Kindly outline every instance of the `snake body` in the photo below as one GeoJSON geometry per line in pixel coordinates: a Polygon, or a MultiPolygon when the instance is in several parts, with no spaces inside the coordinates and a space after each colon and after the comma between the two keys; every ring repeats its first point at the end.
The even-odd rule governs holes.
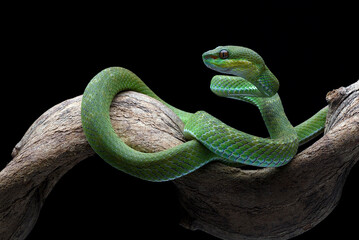
{"type": "Polygon", "coordinates": [[[219,96],[237,99],[253,104],[258,107],[269,133],[270,138],[257,137],[232,128],[204,111],[200,111],[193,114],[183,111],[172,106],[162,100],[139,78],[129,70],[118,67],[107,68],[96,75],[90,82],[86,88],[82,99],[81,114],[83,129],[90,145],[99,156],[115,168],[142,179],[153,181],[167,181],[183,176],[214,160],[218,160],[231,164],[245,164],[260,167],[277,167],[282,166],[289,162],[297,152],[298,146],[310,140],[322,132],[328,109],[325,107],[309,119],[296,127],[292,126],[286,116],[278,93],[279,83],[277,79],[271,72],[257,53],[247,48],[235,46],[224,46],[205,52],[202,57],[206,66],[227,75],[218,75],[213,77],[210,86],[212,91],[219,96]],[[162,102],[175,112],[185,124],[184,134],[188,141],[175,147],[160,152],[150,153],[139,152],[127,146],[115,132],[112,127],[109,114],[110,104],[117,93],[127,90],[136,91],[145,94],[162,102]]]}

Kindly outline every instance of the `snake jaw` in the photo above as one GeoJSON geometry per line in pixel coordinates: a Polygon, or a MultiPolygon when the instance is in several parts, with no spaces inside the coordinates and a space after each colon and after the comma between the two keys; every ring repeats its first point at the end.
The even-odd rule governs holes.
{"type": "Polygon", "coordinates": [[[218,56],[214,54],[210,51],[206,52],[202,55],[202,57],[203,61],[206,66],[211,69],[217,71],[221,72],[228,71],[226,68],[221,68],[221,62],[218,56]]]}

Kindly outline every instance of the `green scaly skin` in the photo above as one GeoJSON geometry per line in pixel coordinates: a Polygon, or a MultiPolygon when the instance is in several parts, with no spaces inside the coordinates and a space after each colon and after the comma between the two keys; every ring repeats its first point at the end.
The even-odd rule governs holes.
{"type": "Polygon", "coordinates": [[[81,114],[83,127],[87,140],[96,153],[113,167],[139,178],[151,181],[167,181],[183,176],[214,160],[218,160],[231,164],[245,164],[260,167],[278,167],[287,164],[295,155],[299,145],[308,141],[321,133],[324,127],[327,111],[327,106],[311,118],[294,128],[290,123],[285,114],[278,94],[279,82],[266,66],[262,58],[256,53],[248,48],[233,46],[223,46],[207,52],[203,54],[203,60],[207,67],[222,73],[234,75],[219,75],[212,78],[211,85],[211,90],[219,96],[237,99],[253,104],[259,108],[271,138],[263,138],[251,135],[232,128],[202,110],[194,114],[183,111],[172,106],[163,101],[151,90],[132,72],[124,68],[114,67],[103,70],[92,79],[86,88],[82,101],[81,114]],[[109,113],[110,105],[116,94],[127,90],[133,90],[150,96],[162,102],[175,112],[185,124],[184,134],[189,141],[167,150],[154,153],[145,153],[134,150],[125,144],[117,135],[111,125],[109,113]]]}

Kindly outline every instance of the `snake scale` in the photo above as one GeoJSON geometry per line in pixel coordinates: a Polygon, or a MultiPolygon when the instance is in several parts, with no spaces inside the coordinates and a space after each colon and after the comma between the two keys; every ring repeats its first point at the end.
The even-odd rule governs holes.
{"type": "Polygon", "coordinates": [[[261,167],[278,167],[287,164],[295,155],[299,146],[313,138],[323,131],[328,109],[324,108],[300,125],[293,127],[286,116],[278,93],[279,83],[277,79],[266,66],[261,56],[252,50],[244,47],[234,46],[221,46],[204,53],[202,57],[205,64],[209,68],[224,74],[214,76],[211,81],[210,88],[218,96],[241,100],[253,104],[259,109],[270,136],[269,138],[258,137],[235,129],[225,124],[216,118],[203,111],[199,111],[193,114],[183,111],[172,106],[160,99],[142,80],[129,70],[119,67],[110,67],[100,72],[90,81],[83,94],[81,110],[82,125],[87,139],[94,151],[103,159],[115,168],[142,179],[153,181],[165,181],[174,179],[185,175],[212,161],[217,160],[230,164],[243,164],[261,167]],[[126,145],[115,132],[112,127],[109,114],[110,104],[117,93],[127,90],[136,91],[145,94],[162,102],[175,112],[185,124],[184,135],[188,141],[175,147],[163,151],[152,153],[139,152],[126,145]]]}

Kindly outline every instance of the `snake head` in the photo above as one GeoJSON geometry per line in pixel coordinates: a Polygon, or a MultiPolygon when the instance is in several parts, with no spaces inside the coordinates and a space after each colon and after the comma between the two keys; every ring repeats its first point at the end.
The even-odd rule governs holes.
{"type": "Polygon", "coordinates": [[[270,97],[277,93],[279,87],[279,83],[275,76],[272,74],[266,66],[261,56],[252,50],[244,47],[236,46],[220,46],[212,50],[205,52],[202,56],[204,62],[207,67],[213,70],[226,74],[234,75],[240,77],[254,85],[261,93],[263,96],[270,97]]]}
{"type": "Polygon", "coordinates": [[[265,68],[265,64],[261,56],[252,50],[244,47],[236,46],[220,46],[212,50],[205,52],[202,56],[204,62],[207,67],[211,69],[225,74],[229,74],[238,76],[242,77],[251,82],[254,81],[261,75],[265,68]]]}

